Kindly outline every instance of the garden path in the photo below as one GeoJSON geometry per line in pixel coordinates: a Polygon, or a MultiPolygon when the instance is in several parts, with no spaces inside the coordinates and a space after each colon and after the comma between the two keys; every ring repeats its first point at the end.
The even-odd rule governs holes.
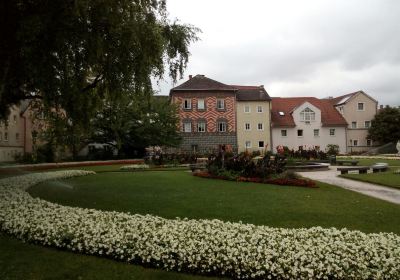
{"type": "Polygon", "coordinates": [[[299,172],[296,172],[304,177],[330,184],[361,193],[370,196],[380,199],[388,201],[393,203],[400,204],[400,190],[392,188],[364,182],[343,178],[338,176],[341,172],[336,171],[336,167],[330,167],[330,169],[326,171],[299,172]]]}

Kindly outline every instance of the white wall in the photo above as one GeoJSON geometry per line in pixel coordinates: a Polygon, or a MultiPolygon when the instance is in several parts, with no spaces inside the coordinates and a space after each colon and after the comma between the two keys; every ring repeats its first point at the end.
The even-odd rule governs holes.
{"type": "Polygon", "coordinates": [[[307,102],[306,102],[294,110],[292,114],[296,127],[285,128],[285,127],[272,128],[272,135],[273,149],[276,153],[276,147],[279,145],[287,146],[291,149],[297,150],[299,146],[303,146],[304,149],[312,148],[315,146],[319,146],[322,151],[324,152],[328,144],[334,144],[339,145],[340,153],[346,153],[346,127],[323,127],[321,123],[321,113],[318,108],[307,102]],[[315,119],[308,124],[300,119],[300,112],[308,107],[315,112],[315,119]],[[281,130],[285,129],[287,130],[287,137],[281,137],[281,130]],[[303,130],[303,136],[301,137],[296,134],[299,129],[303,130]],[[314,129],[319,129],[319,136],[314,136],[314,129]],[[335,136],[330,135],[330,129],[335,129],[335,136]]]}

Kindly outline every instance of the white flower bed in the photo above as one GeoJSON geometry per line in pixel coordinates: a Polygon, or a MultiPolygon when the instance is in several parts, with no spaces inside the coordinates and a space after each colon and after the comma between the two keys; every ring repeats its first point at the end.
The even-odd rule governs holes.
{"type": "Polygon", "coordinates": [[[120,167],[120,170],[129,171],[149,169],[149,165],[145,164],[131,164],[133,165],[128,165],[120,167]]]}
{"type": "Polygon", "coordinates": [[[86,171],[58,171],[49,173],[32,174],[0,180],[0,229],[21,239],[40,244],[62,248],[83,253],[110,257],[119,260],[148,264],[166,269],[231,276],[235,278],[318,279],[400,279],[400,236],[391,233],[367,234],[357,231],[317,228],[305,229],[287,229],[211,220],[166,219],[149,215],[144,216],[63,206],[32,197],[25,190],[33,185],[48,180],[66,178],[93,173],[86,171]]]}

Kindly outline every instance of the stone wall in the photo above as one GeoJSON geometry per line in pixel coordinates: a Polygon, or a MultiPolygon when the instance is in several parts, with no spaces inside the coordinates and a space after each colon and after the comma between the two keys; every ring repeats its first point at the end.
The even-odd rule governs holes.
{"type": "Polygon", "coordinates": [[[204,153],[217,152],[220,145],[230,145],[233,152],[237,152],[238,147],[237,146],[237,138],[236,133],[232,132],[228,133],[181,133],[182,142],[179,148],[183,152],[193,152],[193,146],[197,144],[197,151],[195,152],[204,153]]]}

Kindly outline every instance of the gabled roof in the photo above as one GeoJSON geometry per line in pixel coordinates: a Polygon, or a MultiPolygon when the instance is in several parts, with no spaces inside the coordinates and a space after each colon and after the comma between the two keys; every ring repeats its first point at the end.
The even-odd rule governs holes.
{"type": "Polygon", "coordinates": [[[301,97],[285,98],[273,97],[272,99],[271,118],[273,127],[292,127],[296,126],[293,118],[292,113],[295,109],[304,103],[308,102],[319,109],[321,112],[321,118],[322,126],[347,126],[347,122],[343,117],[334,107],[327,99],[318,99],[314,97],[301,97]]]}
{"type": "Polygon", "coordinates": [[[236,97],[238,101],[269,101],[272,99],[271,98],[266,91],[263,86],[246,86],[232,85],[232,87],[237,88],[236,97]]]}
{"type": "Polygon", "coordinates": [[[206,77],[203,75],[197,75],[180,85],[171,89],[170,93],[177,91],[200,91],[198,90],[205,91],[233,91],[237,90],[233,87],[211,79],[206,77]]]}
{"type": "Polygon", "coordinates": [[[378,103],[375,99],[365,93],[364,91],[360,90],[358,91],[340,96],[333,98],[328,98],[324,99],[327,100],[334,106],[338,106],[346,103],[352,98],[359,94],[362,94],[366,96],[376,103],[378,103]]]}

